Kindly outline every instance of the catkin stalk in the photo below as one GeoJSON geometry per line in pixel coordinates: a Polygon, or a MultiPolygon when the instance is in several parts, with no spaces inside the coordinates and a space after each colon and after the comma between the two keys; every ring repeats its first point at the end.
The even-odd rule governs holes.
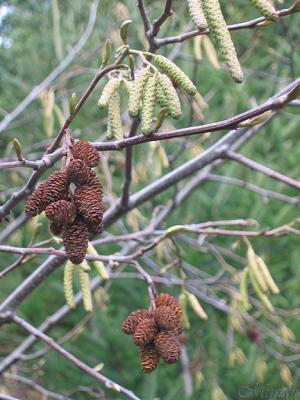
{"type": "Polygon", "coordinates": [[[112,136],[117,140],[122,140],[123,138],[123,134],[121,118],[120,107],[120,96],[118,91],[115,91],[110,98],[108,106],[108,118],[109,124],[111,131],[112,136]]]}
{"type": "Polygon", "coordinates": [[[278,18],[275,7],[273,6],[269,0],[250,0],[250,3],[266,18],[270,20],[275,20],[278,18]]]}
{"type": "Polygon", "coordinates": [[[196,28],[200,31],[205,30],[207,27],[207,23],[203,10],[202,5],[202,1],[200,0],[187,0],[188,7],[189,13],[196,28]]]}
{"type": "Polygon", "coordinates": [[[75,309],[76,306],[74,297],[73,288],[73,278],[75,267],[73,263],[70,262],[72,261],[67,261],[64,271],[64,293],[67,305],[68,305],[70,309],[75,309]]]}
{"type": "Polygon", "coordinates": [[[226,64],[235,82],[240,83],[243,81],[243,74],[230,33],[228,29],[221,10],[220,5],[218,0],[202,0],[203,9],[209,28],[211,36],[216,45],[219,47],[224,58],[226,64]]]}
{"type": "Polygon", "coordinates": [[[84,309],[88,312],[91,312],[93,308],[92,305],[92,300],[90,287],[90,283],[89,274],[80,268],[79,271],[79,275],[81,291],[82,291],[84,309]]]}

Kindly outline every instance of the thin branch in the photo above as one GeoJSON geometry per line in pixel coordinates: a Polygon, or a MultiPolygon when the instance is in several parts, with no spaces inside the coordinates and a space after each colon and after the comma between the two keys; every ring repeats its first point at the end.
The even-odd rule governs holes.
{"type": "MultiPolygon", "coordinates": [[[[179,35],[162,38],[156,38],[156,47],[159,48],[159,47],[171,44],[176,43],[182,42],[196,36],[209,34],[209,28],[202,31],[196,30],[179,35]]],[[[231,31],[247,29],[253,29],[259,27],[259,25],[265,23],[263,22],[269,21],[264,17],[261,17],[254,19],[241,23],[239,23],[226,26],[231,31]]],[[[284,17],[289,15],[289,9],[282,9],[277,12],[278,17],[284,17]]]]}
{"type": "Polygon", "coordinates": [[[18,161],[0,162],[0,170],[14,168],[22,167],[26,167],[30,168],[35,169],[35,170],[39,168],[39,162],[37,161],[32,161],[24,159],[20,161],[18,161]]]}
{"type": "Polygon", "coordinates": [[[16,315],[11,315],[11,321],[18,325],[27,332],[33,335],[39,339],[44,342],[62,356],[69,361],[75,366],[84,372],[88,375],[94,378],[98,381],[104,384],[107,388],[118,392],[123,394],[128,398],[134,400],[140,400],[133,392],[123,387],[109,379],[102,374],[98,372],[93,368],[90,367],[56,343],[53,339],[37,329],[21,318],[16,315]]]}
{"type": "Polygon", "coordinates": [[[229,150],[224,153],[224,157],[228,159],[233,160],[248,167],[261,173],[273,179],[277,180],[297,189],[300,189],[300,182],[274,170],[250,159],[242,155],[230,150],[229,150]]]}
{"type": "MultiPolygon", "coordinates": [[[[27,385],[31,387],[41,394],[42,396],[47,398],[50,397],[54,399],[61,400],[70,400],[69,397],[50,391],[46,389],[31,379],[19,375],[8,373],[3,374],[4,379],[7,379],[22,383],[22,384],[27,385]]],[[[1,396],[0,394],[0,398],[1,400],[1,396]]]]}
{"type": "Polygon", "coordinates": [[[172,1],[174,0],[166,0],[165,7],[163,12],[159,18],[154,20],[153,23],[152,30],[150,36],[152,38],[154,38],[158,33],[162,24],[167,20],[167,18],[171,16],[172,14],[172,1]]]}
{"type": "Polygon", "coordinates": [[[51,83],[55,79],[57,78],[62,71],[66,69],[83,47],[86,43],[90,36],[93,31],[96,19],[98,6],[100,0],[96,0],[92,3],[90,11],[89,20],[85,31],[75,46],[71,50],[67,56],[40,84],[34,87],[34,88],[18,106],[10,113],[6,115],[4,119],[0,123],[0,133],[7,128],[9,124],[25,110],[29,104],[37,98],[41,92],[45,90],[51,83]]]}
{"type": "Polygon", "coordinates": [[[214,132],[229,129],[238,129],[240,123],[258,116],[270,110],[276,111],[288,104],[288,103],[293,100],[288,98],[288,94],[295,90],[300,84],[300,78],[298,78],[289,85],[283,93],[281,91],[270,100],[259,106],[230,118],[220,121],[208,124],[174,130],[172,131],[159,133],[155,132],[149,136],[145,136],[141,134],[136,136],[118,141],[108,142],[96,142],[92,143],[99,151],[116,150],[121,150],[126,147],[152,141],[165,140],[210,132],[214,132]]]}
{"type": "MultiPolygon", "coordinates": [[[[125,161],[125,176],[122,194],[121,199],[121,205],[127,209],[130,192],[130,187],[132,179],[132,168],[133,148],[129,146],[126,150],[125,161]]],[[[133,120],[133,121],[129,135],[129,137],[131,137],[135,136],[139,123],[139,119],[137,118],[133,120]]]]}
{"type": "Polygon", "coordinates": [[[151,23],[147,13],[145,5],[144,0],[138,0],[138,6],[142,19],[144,26],[144,30],[147,37],[148,39],[149,34],[151,31],[151,23]]]}
{"type": "Polygon", "coordinates": [[[207,180],[226,184],[235,185],[251,191],[259,194],[265,199],[275,199],[281,201],[300,207],[300,197],[293,197],[276,192],[265,189],[251,183],[235,178],[220,175],[208,174],[207,180]]]}

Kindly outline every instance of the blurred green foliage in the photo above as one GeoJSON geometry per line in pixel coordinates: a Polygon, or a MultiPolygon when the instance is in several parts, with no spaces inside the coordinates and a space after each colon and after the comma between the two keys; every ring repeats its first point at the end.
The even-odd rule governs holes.
{"type": "MultiPolygon", "coordinates": [[[[178,46],[168,46],[159,50],[164,56],[178,48],[176,61],[194,81],[209,107],[192,118],[189,102],[183,101],[184,117],[173,125],[178,128],[224,119],[262,103],[299,74],[300,63],[299,40],[299,15],[295,14],[281,19],[276,23],[259,29],[236,31],[232,34],[245,74],[245,82],[241,85],[234,84],[225,68],[215,70],[204,51],[202,61],[195,61],[193,39],[178,46]]],[[[130,279],[112,281],[105,304],[95,302],[95,312],[81,330],[63,346],[91,366],[104,363],[102,372],[115,381],[131,389],[144,400],[157,399],[172,400],[185,398],[181,362],[171,366],[163,364],[150,376],[143,375],[139,367],[137,350],[130,339],[119,330],[123,320],[132,310],[148,306],[147,288],[144,282],[130,279]]],[[[99,64],[102,47],[108,37],[112,40],[113,51],[120,46],[119,25],[128,18],[134,21],[129,27],[129,43],[133,48],[145,49],[146,43],[142,24],[135,1],[102,0],[99,7],[95,29],[87,44],[68,69],[51,86],[59,112],[53,112],[53,129],[46,135],[45,124],[49,127],[50,122],[45,120],[41,100],[36,101],[0,135],[0,155],[2,159],[14,155],[12,140],[16,136],[21,143],[27,158],[39,157],[58,131],[60,124],[59,114],[66,114],[66,105],[72,93],[76,92],[78,98],[85,90],[99,64]]],[[[9,7],[9,12],[0,23],[0,36],[7,39],[6,46],[0,46],[0,111],[2,115],[14,109],[30,90],[47,76],[58,63],[55,48],[51,0],[12,1],[0,3],[0,9],[9,7]]],[[[212,307],[202,303],[209,317],[208,321],[201,321],[189,307],[191,328],[187,333],[187,350],[190,360],[194,382],[192,399],[209,399],[216,381],[230,400],[239,398],[239,388],[245,385],[254,385],[258,383],[254,365],[260,357],[266,360],[268,367],[265,382],[273,388],[283,388],[285,384],[279,379],[280,363],[248,340],[245,334],[234,333],[234,343],[244,351],[248,361],[231,369],[228,365],[228,342],[230,338],[230,329],[227,316],[212,307]],[[205,379],[202,385],[198,383],[200,369],[205,379]]],[[[222,219],[252,218],[258,221],[261,229],[275,227],[288,223],[299,216],[298,207],[265,198],[239,187],[210,182],[199,187],[182,206],[173,212],[164,226],[222,219]]],[[[242,153],[296,179],[299,174],[299,111],[289,106],[269,123],[242,149],[242,153]]],[[[258,238],[251,240],[256,253],[263,256],[281,290],[281,294],[272,298],[274,305],[287,310],[300,308],[299,285],[300,279],[298,238],[294,235],[276,238],[258,238]]],[[[19,373],[31,377],[50,390],[68,394],[79,386],[93,387],[96,393],[107,393],[104,398],[121,399],[120,395],[106,390],[55,353],[50,351],[38,359],[20,364],[19,373]]],[[[226,133],[222,132],[203,137],[190,137],[179,157],[168,167],[159,167],[160,159],[155,157],[155,146],[145,144],[134,148],[134,182],[131,190],[135,192],[162,174],[186,161],[226,133]]],[[[61,267],[32,293],[20,307],[19,313],[36,326],[63,305],[62,272],[61,267]]],[[[91,1],[59,1],[61,42],[64,57],[78,40],[86,27],[91,1]]],[[[106,127],[106,113],[97,108],[97,101],[105,81],[99,85],[71,126],[75,137],[87,140],[98,140],[104,138],[106,127]]],[[[292,196],[298,196],[297,191],[232,162],[226,162],[217,170],[218,174],[234,177],[292,196]]],[[[46,257],[37,256],[1,280],[1,301],[28,276],[46,257]]],[[[174,13],[161,30],[160,37],[178,34],[188,29],[189,18],[184,1],[175,0],[174,13]]],[[[219,270],[216,259],[203,250],[190,249],[188,245],[182,245],[183,258],[197,268],[212,275],[219,270]]],[[[247,0],[221,1],[228,23],[236,23],[258,16],[247,0]]],[[[112,176],[112,192],[115,200],[120,194],[124,168],[124,153],[108,152],[103,156],[107,162],[112,176]]],[[[29,177],[30,171],[18,169],[0,173],[0,198],[3,203],[8,197],[6,191],[14,187],[21,187],[29,177]]],[[[23,332],[11,326],[3,326],[0,331],[0,354],[2,358],[24,338],[23,332]]],[[[48,333],[57,340],[62,337],[84,318],[85,312],[80,306],[48,333]]],[[[28,223],[9,237],[7,244],[26,247],[30,241],[32,224],[28,223]]],[[[148,221],[155,206],[163,204],[175,194],[173,188],[138,209],[148,221]]],[[[214,244],[233,250],[240,256],[245,256],[245,246],[234,238],[220,237],[213,239],[214,244]]],[[[151,19],[160,14],[163,1],[146,1],[151,19]]],[[[183,142],[177,141],[160,143],[168,156],[179,149],[183,142]]],[[[286,322],[300,341],[298,318],[285,318],[286,322]]],[[[151,257],[161,268],[171,260],[154,252],[151,257]]],[[[37,240],[42,241],[49,238],[46,220],[40,217],[43,228],[37,240]]],[[[13,256],[1,254],[1,269],[15,260],[13,256]]],[[[99,250],[103,255],[118,251],[119,246],[105,246],[99,250]]],[[[91,394],[80,392],[69,396],[74,399],[91,399],[91,394]]],[[[100,167],[98,173],[107,189],[109,184],[105,171],[100,167]]],[[[10,222],[23,211],[24,202],[13,210],[10,222]]],[[[291,367],[295,384],[300,380],[296,362],[291,367]]],[[[124,217],[123,222],[128,230],[133,231],[132,219],[124,217]]],[[[108,230],[114,234],[120,234],[120,227],[116,224],[108,230]]],[[[165,289],[175,295],[179,295],[180,287],[165,289]]],[[[279,7],[290,6],[290,1],[276,2],[279,7]]],[[[45,347],[42,343],[36,343],[31,352],[45,347]]],[[[139,228],[148,223],[138,216],[139,228]]],[[[226,260],[239,270],[243,268],[238,263],[226,260]]],[[[163,128],[171,127],[172,121],[168,120],[163,128]]],[[[95,296],[98,301],[103,293],[98,291],[95,296]]],[[[2,385],[9,385],[8,380],[3,379],[2,385]]],[[[272,326],[265,318],[263,324],[272,326]]],[[[246,398],[257,398],[253,394],[246,398]]]]}

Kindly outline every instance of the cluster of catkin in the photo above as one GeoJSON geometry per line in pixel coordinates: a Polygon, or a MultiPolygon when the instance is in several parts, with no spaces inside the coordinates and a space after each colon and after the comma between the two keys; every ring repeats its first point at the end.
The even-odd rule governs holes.
{"type": "Polygon", "coordinates": [[[183,331],[183,327],[180,319],[182,312],[175,298],[167,293],[163,293],[158,296],[155,301],[156,308],[154,312],[150,312],[145,309],[140,309],[131,313],[124,322],[122,328],[123,332],[133,336],[134,343],[139,347],[141,368],[146,373],[151,373],[158,365],[161,357],[168,365],[175,362],[179,359],[181,352],[181,347],[179,337],[183,331]]]}
{"type": "Polygon", "coordinates": [[[86,141],[77,141],[71,149],[72,158],[68,165],[52,173],[43,184],[38,187],[28,199],[25,207],[25,211],[28,216],[35,216],[44,211],[46,216],[50,222],[50,230],[55,235],[62,234],[63,242],[67,256],[72,263],[79,264],[84,260],[88,246],[89,233],[100,233],[102,229],[102,221],[104,209],[102,202],[103,192],[100,180],[92,169],[98,165],[100,158],[98,151],[86,141]],[[74,186],[74,191],[72,191],[72,183],[74,186]]]}
{"type": "Polygon", "coordinates": [[[155,105],[158,104],[160,108],[165,109],[165,114],[175,119],[179,119],[182,114],[180,101],[176,90],[172,83],[181,88],[188,94],[194,96],[197,92],[196,87],[186,74],[175,64],[162,55],[151,55],[153,63],[162,71],[162,73],[149,62],[141,69],[133,81],[128,80],[123,77],[112,77],[105,86],[98,102],[100,108],[108,108],[108,125],[107,138],[120,140],[123,136],[120,109],[120,102],[119,87],[123,81],[129,96],[129,115],[134,118],[140,115],[141,121],[141,130],[144,135],[149,135],[154,131],[153,121],[154,117],[155,105]]]}
{"type": "MultiPolygon", "coordinates": [[[[210,33],[213,40],[217,47],[219,47],[223,57],[232,77],[236,82],[241,83],[243,80],[243,74],[232,39],[225,20],[218,0],[187,0],[188,8],[191,17],[194,24],[200,31],[209,28],[210,33]]],[[[269,0],[250,0],[250,3],[265,17],[270,20],[275,20],[277,16],[276,10],[269,0]]]]}

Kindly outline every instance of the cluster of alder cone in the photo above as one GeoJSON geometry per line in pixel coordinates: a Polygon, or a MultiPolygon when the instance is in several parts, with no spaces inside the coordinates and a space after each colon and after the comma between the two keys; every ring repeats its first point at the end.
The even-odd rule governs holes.
{"type": "Polygon", "coordinates": [[[50,230],[55,235],[62,234],[63,242],[67,256],[73,264],[79,264],[83,262],[88,248],[89,233],[99,233],[103,230],[102,223],[104,208],[102,202],[103,192],[100,180],[92,169],[99,164],[100,158],[98,151],[86,141],[78,141],[71,147],[71,159],[67,166],[53,172],[32,194],[28,199],[25,207],[25,211],[28,216],[35,216],[44,211],[46,216],[50,222],[50,230]]]}
{"type": "Polygon", "coordinates": [[[180,336],[183,331],[183,326],[180,319],[182,311],[176,299],[168,293],[162,293],[156,298],[155,303],[156,307],[154,311],[150,312],[145,309],[140,309],[131,313],[123,323],[122,329],[125,334],[132,335],[134,343],[139,347],[141,368],[145,373],[149,373],[155,370],[159,363],[161,357],[166,363],[171,364],[175,362],[179,359],[181,352],[180,336]]]}

